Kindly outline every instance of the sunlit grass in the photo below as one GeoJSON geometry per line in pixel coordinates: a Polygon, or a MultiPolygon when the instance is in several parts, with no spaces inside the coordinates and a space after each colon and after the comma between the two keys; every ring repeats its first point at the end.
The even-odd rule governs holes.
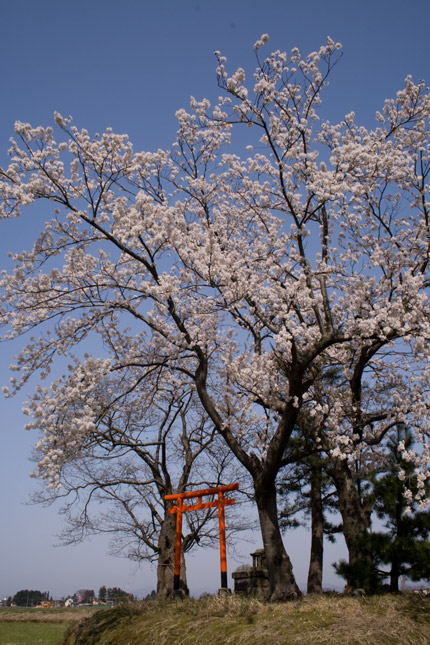
{"type": "Polygon", "coordinates": [[[78,622],[95,611],[91,608],[53,609],[39,609],[15,607],[0,609],[0,645],[61,645],[65,634],[71,622],[78,622]]]}
{"type": "Polygon", "coordinates": [[[33,622],[15,621],[13,622],[0,622],[0,644],[5,645],[34,645],[38,644],[45,645],[61,645],[66,631],[68,627],[69,623],[57,623],[33,622]]]}
{"type": "Polygon", "coordinates": [[[322,645],[331,645],[338,643],[345,645],[428,645],[430,641],[430,599],[410,596],[382,596],[369,598],[327,597],[307,597],[300,601],[276,605],[266,604],[254,599],[248,599],[233,596],[198,600],[190,599],[165,603],[154,601],[136,604],[99,612],[81,623],[70,627],[65,645],[161,645],[175,643],[185,645],[192,645],[197,643],[243,645],[261,642],[267,645],[291,645],[307,643],[322,645]]]}

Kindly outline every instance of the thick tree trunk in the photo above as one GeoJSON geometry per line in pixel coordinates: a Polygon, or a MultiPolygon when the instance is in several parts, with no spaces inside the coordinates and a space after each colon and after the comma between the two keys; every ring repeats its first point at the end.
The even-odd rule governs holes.
{"type": "MultiPolygon", "coordinates": [[[[302,595],[296,583],[292,569],[292,565],[284,547],[279,527],[276,497],[276,479],[285,449],[297,419],[298,409],[292,404],[288,406],[283,414],[277,430],[269,445],[265,460],[260,460],[252,451],[249,455],[235,437],[230,428],[226,426],[207,390],[207,380],[208,361],[201,349],[198,353],[200,362],[194,377],[198,394],[203,405],[219,432],[233,453],[251,475],[253,479],[255,497],[257,505],[269,579],[268,600],[273,601],[281,601],[296,598],[302,595]]],[[[302,392],[302,371],[296,366],[294,388],[290,377],[290,400],[300,397],[302,392]],[[293,396],[297,391],[297,397],[293,396]]]]}
{"type": "Polygon", "coordinates": [[[275,602],[298,598],[302,594],[296,583],[291,562],[285,550],[278,522],[276,498],[276,488],[274,483],[262,486],[255,483],[256,499],[264,548],[269,580],[268,600],[275,602]]]}
{"type": "MultiPolygon", "coordinates": [[[[176,520],[176,514],[168,514],[164,519],[160,533],[158,543],[157,587],[157,596],[162,597],[170,597],[173,593],[174,570],[175,550],[176,520]]],[[[180,589],[184,594],[189,595],[187,584],[185,558],[182,551],[181,556],[180,589]]]]}
{"type": "Polygon", "coordinates": [[[323,548],[323,507],[321,489],[321,465],[313,467],[311,475],[311,550],[307,584],[307,593],[322,593],[323,548]]]}
{"type": "Polygon", "coordinates": [[[390,574],[390,592],[399,592],[399,585],[400,569],[398,560],[396,552],[392,557],[391,569],[390,574]]]}
{"type": "Polygon", "coordinates": [[[399,578],[401,574],[401,569],[402,559],[399,550],[402,538],[407,537],[408,533],[405,529],[404,525],[403,512],[405,505],[405,499],[403,495],[403,487],[400,482],[400,480],[397,480],[396,485],[395,521],[395,534],[391,549],[390,592],[399,592],[399,578]]]}
{"type": "Polygon", "coordinates": [[[338,495],[340,512],[342,517],[343,531],[349,557],[347,579],[347,591],[362,588],[369,592],[373,592],[372,561],[368,548],[368,530],[370,526],[370,513],[362,506],[362,502],[348,465],[345,460],[333,459],[329,471],[335,484],[338,495]]]}

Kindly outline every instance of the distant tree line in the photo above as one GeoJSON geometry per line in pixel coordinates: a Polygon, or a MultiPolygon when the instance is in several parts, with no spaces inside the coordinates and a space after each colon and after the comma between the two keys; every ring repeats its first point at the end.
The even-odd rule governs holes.
{"type": "Polygon", "coordinates": [[[119,587],[108,587],[104,586],[101,586],[97,596],[93,589],[79,589],[72,597],[75,603],[80,603],[85,604],[92,603],[96,601],[104,603],[130,602],[135,600],[134,595],[125,591],[119,587]]]}
{"type": "Polygon", "coordinates": [[[13,605],[28,607],[34,607],[41,604],[42,601],[48,601],[52,599],[49,592],[42,592],[38,590],[31,590],[25,589],[17,592],[13,597],[11,601],[13,605]]]}
{"type": "MultiPolygon", "coordinates": [[[[68,596],[77,604],[91,604],[95,601],[110,603],[127,602],[131,602],[135,600],[134,595],[125,591],[119,587],[111,587],[101,586],[97,596],[93,589],[80,589],[73,594],[68,596]]],[[[36,590],[31,590],[25,589],[17,592],[14,596],[10,596],[7,601],[7,606],[14,605],[24,607],[35,607],[39,605],[44,601],[53,601],[49,591],[43,592],[36,590]]]]}
{"type": "Polygon", "coordinates": [[[99,588],[98,598],[99,602],[131,602],[135,600],[134,595],[125,591],[118,587],[109,587],[103,586],[99,588]]]}

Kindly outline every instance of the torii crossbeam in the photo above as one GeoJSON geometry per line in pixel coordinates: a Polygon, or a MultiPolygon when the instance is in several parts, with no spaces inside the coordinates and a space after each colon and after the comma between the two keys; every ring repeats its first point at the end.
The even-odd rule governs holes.
{"type": "Polygon", "coordinates": [[[183,512],[218,507],[219,515],[220,554],[221,576],[221,588],[227,589],[227,575],[226,552],[225,527],[225,519],[224,506],[235,504],[235,499],[224,497],[225,493],[239,489],[238,483],[228,485],[176,494],[165,495],[165,501],[173,500],[176,502],[173,507],[168,510],[170,514],[176,513],[176,530],[175,553],[174,580],[174,591],[179,590],[181,557],[182,519],[183,512]],[[203,503],[202,498],[211,495],[218,495],[217,499],[203,503]],[[184,504],[184,499],[187,499],[197,497],[198,501],[194,504],[184,504]]]}

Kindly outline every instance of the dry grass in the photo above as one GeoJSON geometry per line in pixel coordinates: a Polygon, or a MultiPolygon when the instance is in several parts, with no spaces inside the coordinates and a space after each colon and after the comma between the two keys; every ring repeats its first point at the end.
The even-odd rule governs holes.
{"type": "Polygon", "coordinates": [[[3,622],[32,622],[55,623],[63,623],[76,622],[92,615],[95,611],[92,607],[80,608],[82,607],[62,609],[64,608],[43,609],[14,607],[0,608],[0,624],[3,622]]]}
{"type": "Polygon", "coordinates": [[[163,645],[167,644],[188,645],[203,643],[210,645],[251,645],[260,642],[270,645],[301,645],[306,644],[333,645],[337,643],[344,645],[430,645],[430,599],[413,596],[388,596],[357,599],[345,597],[307,597],[300,601],[276,605],[266,604],[254,599],[247,599],[234,596],[206,599],[197,601],[191,599],[163,603],[155,601],[128,605],[111,610],[104,610],[83,621],[80,625],[70,627],[63,645],[163,645]]]}

